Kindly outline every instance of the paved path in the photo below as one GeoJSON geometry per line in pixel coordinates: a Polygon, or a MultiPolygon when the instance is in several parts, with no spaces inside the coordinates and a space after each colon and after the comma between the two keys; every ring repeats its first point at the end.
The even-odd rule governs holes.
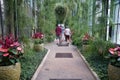
{"type": "Polygon", "coordinates": [[[93,76],[91,72],[86,65],[84,61],[78,53],[75,47],[71,45],[67,46],[58,46],[54,43],[49,43],[51,44],[47,44],[45,47],[50,50],[50,51],[47,56],[47,57],[44,62],[44,63],[39,71],[37,77],[33,80],[96,80],[94,76],[93,76]],[[54,57],[56,56],[56,53],[63,53],[62,58],[59,57],[62,55],[58,55],[59,58],[54,57]],[[69,58],[67,57],[71,57],[67,55],[67,56],[63,54],[70,54],[68,53],[72,53],[72,55],[73,57],[69,58]]]}

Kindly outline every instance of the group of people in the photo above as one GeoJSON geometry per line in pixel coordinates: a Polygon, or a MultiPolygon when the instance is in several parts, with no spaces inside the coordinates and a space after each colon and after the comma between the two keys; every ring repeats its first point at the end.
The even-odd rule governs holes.
{"type": "Polygon", "coordinates": [[[71,31],[69,27],[68,26],[64,26],[64,24],[56,24],[56,29],[55,30],[56,34],[56,38],[58,41],[57,45],[58,44],[61,44],[63,40],[64,41],[65,41],[69,43],[71,42],[71,31]]]}

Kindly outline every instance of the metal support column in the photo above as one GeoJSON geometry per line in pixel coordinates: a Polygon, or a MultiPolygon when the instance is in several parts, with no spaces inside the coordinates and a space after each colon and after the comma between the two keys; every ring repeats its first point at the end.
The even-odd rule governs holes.
{"type": "Polygon", "coordinates": [[[108,0],[108,11],[107,24],[107,31],[106,36],[107,34],[106,38],[107,42],[109,38],[109,30],[110,24],[109,26],[110,20],[109,21],[110,17],[110,8],[111,0],[108,0]]]}
{"type": "Polygon", "coordinates": [[[2,38],[3,40],[4,33],[3,24],[3,20],[2,11],[1,0],[0,2],[0,16],[1,26],[2,38]]]}

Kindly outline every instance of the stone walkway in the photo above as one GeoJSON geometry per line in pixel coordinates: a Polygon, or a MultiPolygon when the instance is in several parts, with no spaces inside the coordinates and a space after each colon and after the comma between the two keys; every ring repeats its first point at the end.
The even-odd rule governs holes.
{"type": "Polygon", "coordinates": [[[85,63],[85,62],[81,56],[79,55],[82,55],[78,52],[76,47],[72,45],[66,46],[59,46],[54,43],[51,43],[44,46],[50,51],[47,54],[47,55],[42,63],[39,67],[37,71],[33,77],[35,77],[31,79],[34,80],[99,80],[95,77],[97,76],[94,76],[89,68],[85,63]]]}

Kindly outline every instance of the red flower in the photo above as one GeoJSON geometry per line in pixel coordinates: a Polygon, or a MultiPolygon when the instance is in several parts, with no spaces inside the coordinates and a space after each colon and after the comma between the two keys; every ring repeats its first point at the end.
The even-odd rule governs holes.
{"type": "Polygon", "coordinates": [[[0,56],[0,60],[1,58],[0,63],[3,65],[9,65],[14,64],[19,61],[16,60],[21,56],[23,55],[21,55],[23,50],[22,49],[20,46],[20,44],[17,40],[19,39],[15,39],[13,35],[11,34],[7,36],[1,41],[0,42],[2,46],[0,49],[0,54],[3,54],[1,55],[0,56]],[[13,61],[14,59],[14,63],[13,61]],[[11,60],[12,60],[12,61],[11,62],[11,60]]]}
{"type": "Polygon", "coordinates": [[[32,38],[37,39],[37,38],[42,39],[44,35],[42,35],[44,34],[40,32],[36,32],[32,37],[32,38]]]}
{"type": "Polygon", "coordinates": [[[6,37],[2,40],[0,40],[0,44],[3,46],[1,47],[5,49],[10,47],[10,45],[14,43],[16,39],[14,37],[11,33],[10,35],[4,36],[6,37]]]}

